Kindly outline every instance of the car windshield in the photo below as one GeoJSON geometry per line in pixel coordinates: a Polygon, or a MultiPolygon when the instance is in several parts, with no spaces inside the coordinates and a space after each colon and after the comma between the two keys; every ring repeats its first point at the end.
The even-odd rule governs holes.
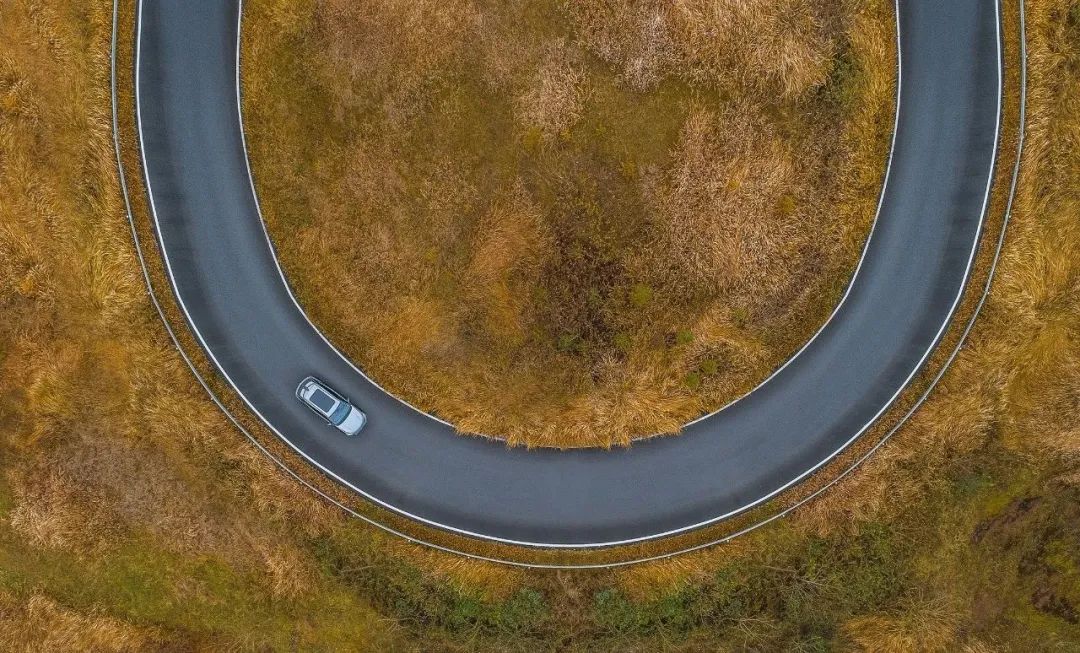
{"type": "Polygon", "coordinates": [[[329,415],[337,402],[335,399],[321,389],[314,389],[309,398],[311,403],[325,414],[329,415]]]}
{"type": "Polygon", "coordinates": [[[329,418],[334,425],[340,425],[346,419],[350,412],[351,407],[348,403],[342,402],[329,418]]]}

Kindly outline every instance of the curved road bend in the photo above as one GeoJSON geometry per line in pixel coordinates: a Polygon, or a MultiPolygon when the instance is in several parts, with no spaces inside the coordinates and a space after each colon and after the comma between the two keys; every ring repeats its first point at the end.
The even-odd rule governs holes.
{"type": "Polygon", "coordinates": [[[238,0],[141,1],[136,56],[136,99],[144,169],[159,242],[176,296],[202,345],[252,410],[298,452],[333,477],[387,508],[439,527],[485,538],[549,547],[603,546],[660,536],[712,523],[762,500],[802,478],[846,446],[893,401],[935,346],[967,279],[981,227],[994,164],[1001,88],[1001,55],[997,4],[992,0],[900,0],[899,9],[901,88],[893,153],[878,217],[859,268],[834,317],[794,359],[755,391],[719,413],[690,424],[679,437],[642,440],[625,450],[513,450],[496,441],[457,435],[450,426],[410,408],[364,377],[328,344],[293,301],[266,236],[248,173],[237,92],[238,0]],[[310,373],[321,377],[355,401],[371,418],[361,437],[352,440],[336,434],[293,398],[296,383],[310,373]]]}

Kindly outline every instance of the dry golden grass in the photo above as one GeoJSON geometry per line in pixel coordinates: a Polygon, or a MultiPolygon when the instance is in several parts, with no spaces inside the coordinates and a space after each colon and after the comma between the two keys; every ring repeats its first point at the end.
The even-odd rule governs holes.
{"type": "Polygon", "coordinates": [[[842,17],[829,14],[828,8],[811,0],[788,2],[729,0],[718,2],[701,0],[673,3],[651,1],[611,2],[588,0],[565,4],[580,28],[582,42],[606,60],[619,67],[628,84],[643,90],[672,75],[703,81],[740,93],[750,88],[758,98],[777,94],[794,99],[822,86],[830,73],[837,44],[825,25],[842,17]]]}
{"type": "Polygon", "coordinates": [[[891,3],[795,2],[401,2],[322,2],[291,7],[254,3],[245,20],[245,112],[262,207],[284,264],[304,304],[330,336],[390,391],[472,433],[491,434],[528,446],[612,446],[642,435],[675,432],[685,422],[744,393],[794,351],[829,313],[852,269],[875,208],[892,111],[894,53],[891,3]]]}
{"type": "Polygon", "coordinates": [[[940,601],[927,601],[905,606],[896,615],[873,615],[854,619],[845,624],[844,629],[860,651],[879,653],[927,653],[948,651],[956,648],[958,636],[957,629],[958,615],[947,605],[940,601]]]}
{"type": "MultiPolygon", "coordinates": [[[[922,465],[921,478],[955,456],[976,453],[998,438],[1025,455],[1072,458],[1080,453],[1077,425],[1080,421],[1080,224],[1076,219],[1080,205],[1076,190],[1080,187],[1080,119],[1080,89],[1075,81],[1080,72],[1080,56],[1073,39],[1080,34],[1080,11],[1073,2],[1045,2],[1033,3],[1029,10],[1029,90],[1024,160],[1012,220],[991,295],[973,335],[931,402],[920,411],[905,430],[905,446],[887,447],[859,474],[847,483],[851,492],[865,500],[855,504],[879,506],[886,514],[900,511],[899,492],[915,497],[921,490],[915,477],[911,485],[897,482],[906,476],[895,471],[904,465],[922,465]]],[[[814,505],[823,527],[838,520],[829,506],[843,503],[831,500],[814,505]]]]}
{"type": "MultiPolygon", "coordinates": [[[[0,649],[16,651],[272,650],[497,651],[939,650],[977,652],[1075,649],[1080,586],[1078,445],[1080,348],[1080,240],[1076,224],[1080,183],[1080,4],[1072,0],[1042,0],[1029,6],[1032,77],[1028,148],[1015,215],[994,293],[968,346],[933,398],[905,430],[864,468],[792,518],[726,546],[614,573],[530,572],[490,565],[417,548],[348,520],[287,478],[238,435],[202,395],[164,337],[144,296],[116,186],[108,128],[108,4],[10,0],[0,8],[0,649]]],[[[476,306],[472,316],[503,339],[523,337],[519,285],[542,272],[545,251],[560,244],[538,201],[512,180],[462,237],[460,293],[476,306]]],[[[589,121],[586,111],[575,117],[572,75],[590,67],[552,54],[568,37],[545,40],[543,93],[508,93],[507,112],[549,103],[567,124],[589,121]]],[[[399,327],[414,334],[394,355],[447,346],[429,333],[454,316],[435,298],[418,294],[395,306],[399,327]]],[[[446,176],[419,188],[444,234],[455,234],[454,210],[477,200],[449,161],[431,164],[446,176]]],[[[677,56],[674,31],[645,53],[631,40],[603,58],[642,88],[663,84],[663,68],[645,60],[677,56]]],[[[670,140],[687,151],[726,147],[710,123],[725,109],[696,98],[670,140]]],[[[723,339],[752,359],[774,344],[746,339],[725,311],[711,311],[695,322],[694,341],[723,339]]],[[[610,407],[638,394],[663,407],[670,398],[643,373],[601,396],[610,407]]],[[[287,35],[305,15],[303,4],[261,5],[287,35]]],[[[483,73],[494,84],[514,84],[517,54],[506,52],[483,73]]],[[[541,155],[561,147],[560,127],[541,127],[534,149],[541,155]]],[[[408,184],[406,177],[380,180],[373,170],[358,170],[350,183],[408,184]]],[[[673,168],[662,190],[696,198],[693,178],[680,187],[673,168]]],[[[418,46],[403,35],[384,45],[390,58],[418,46]]],[[[856,110],[852,122],[875,134],[875,112],[856,110]]],[[[449,12],[431,35],[465,30],[449,12]]],[[[859,226],[845,223],[834,233],[858,247],[859,226]]],[[[783,137],[756,126],[751,139],[783,143],[783,137]]],[[[888,68],[867,75],[888,94],[888,68]]],[[[881,22],[873,15],[851,34],[863,37],[881,22]]],[[[394,249],[396,233],[386,228],[376,246],[394,249]]],[[[783,92],[773,76],[751,82],[783,92]]],[[[703,276],[700,283],[725,284],[725,276],[703,276]]],[[[363,161],[343,146],[340,161],[363,161]]],[[[878,183],[869,167],[862,184],[878,183]]],[[[345,266],[328,260],[326,274],[345,266]]]]}
{"type": "Polygon", "coordinates": [[[79,613],[65,608],[44,596],[35,594],[24,601],[0,592],[0,647],[11,653],[27,653],[47,651],[117,653],[136,653],[159,648],[159,636],[150,629],[141,629],[103,615],[79,613]]]}
{"type": "MultiPolygon", "coordinates": [[[[709,570],[764,555],[773,540],[808,533],[810,538],[852,538],[869,526],[886,524],[913,548],[905,596],[889,609],[848,619],[841,629],[848,646],[864,651],[1002,651],[1071,649],[1080,641],[1075,609],[1080,595],[1074,502],[1078,485],[1080,396],[1080,156],[1080,3],[1070,0],[1028,2],[1029,85],[1025,152],[1012,219],[991,295],[966,346],[928,402],[892,440],[850,476],[786,520],[771,533],[758,533],[718,548],[617,573],[619,587],[644,604],[698,583],[708,586],[709,570]]],[[[812,569],[799,571],[813,580],[812,569]]]]}
{"type": "Polygon", "coordinates": [[[223,427],[222,417],[199,395],[154,322],[130,242],[117,185],[109,116],[108,65],[111,6],[106,2],[78,8],[29,1],[6,3],[3,8],[0,138],[0,305],[0,390],[3,396],[3,446],[10,454],[4,471],[17,501],[9,519],[13,527],[37,544],[63,547],[117,536],[114,528],[131,523],[156,530],[176,544],[189,540],[202,549],[211,518],[197,503],[208,496],[174,459],[193,441],[223,427]]]}
{"type": "Polygon", "coordinates": [[[312,540],[344,523],[340,514],[281,478],[279,471],[245,442],[206,398],[168,341],[147,299],[119,192],[112,138],[109,87],[111,2],[0,1],[0,649],[7,651],[143,651],[172,646],[185,650],[303,646],[388,648],[394,644],[393,628],[382,626],[368,604],[327,579],[308,545],[312,540]],[[308,624],[308,631],[296,632],[298,619],[308,624]]]}

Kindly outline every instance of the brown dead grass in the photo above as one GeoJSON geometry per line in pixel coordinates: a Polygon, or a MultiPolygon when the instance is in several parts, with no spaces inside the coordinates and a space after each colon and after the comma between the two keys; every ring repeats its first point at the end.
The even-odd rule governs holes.
{"type": "Polygon", "coordinates": [[[825,8],[811,0],[798,0],[794,2],[747,2],[743,0],[712,2],[698,0],[676,3],[651,1],[609,2],[588,0],[572,3],[569,10],[579,24],[582,41],[606,60],[618,66],[627,82],[639,89],[649,88],[667,76],[675,75],[708,82],[722,88],[743,91],[751,88],[759,97],[777,93],[786,98],[795,98],[823,85],[834,63],[832,59],[837,46],[824,27],[831,18],[825,8]]]}
{"type": "Polygon", "coordinates": [[[913,652],[928,653],[949,651],[955,649],[958,639],[957,626],[959,617],[951,607],[940,601],[926,601],[904,606],[896,615],[873,615],[850,620],[844,627],[846,634],[857,645],[857,650],[878,653],[906,653],[913,652]]]}
{"type": "MultiPolygon", "coordinates": [[[[1011,448],[1029,455],[1074,458],[1080,451],[1076,425],[1080,423],[1080,224],[1076,220],[1080,182],[1080,158],[1075,144],[1080,141],[1080,122],[1076,118],[1080,97],[1075,81],[1080,72],[1080,56],[1070,39],[1080,33],[1080,11],[1073,2],[1037,2],[1029,8],[1029,89],[1024,160],[1012,220],[991,295],[973,335],[935,396],[905,428],[906,445],[886,449],[847,484],[860,487],[852,492],[892,514],[901,509],[897,493],[919,494],[919,485],[898,483],[897,467],[920,465],[929,473],[956,456],[971,455],[1000,438],[1011,448]]],[[[832,500],[815,504],[823,526],[837,517],[827,506],[840,504],[832,500]]]]}
{"type": "Polygon", "coordinates": [[[176,459],[190,451],[189,446],[223,429],[223,419],[199,394],[155,323],[132,250],[117,184],[109,115],[108,65],[111,4],[75,8],[35,2],[13,2],[3,6],[3,54],[0,64],[0,285],[0,394],[3,398],[2,443],[8,454],[4,471],[18,504],[10,515],[11,526],[38,545],[77,549],[94,541],[109,541],[131,525],[156,530],[164,539],[204,550],[215,518],[200,504],[213,494],[176,459]]]}
{"type": "Polygon", "coordinates": [[[158,635],[152,629],[141,629],[100,614],[85,614],[67,609],[42,595],[33,595],[24,601],[0,592],[0,647],[11,653],[29,653],[43,651],[55,651],[115,653],[133,653],[159,649],[158,635]]]}
{"type": "Polygon", "coordinates": [[[298,296],[328,334],[387,389],[471,433],[491,434],[528,446],[611,446],[641,435],[676,432],[683,423],[744,393],[793,352],[828,315],[851,271],[875,208],[892,111],[894,53],[891,3],[791,2],[408,2],[315,2],[285,12],[256,2],[245,19],[245,110],[256,178],[266,218],[298,296]]]}
{"type": "Polygon", "coordinates": [[[193,380],[164,334],[147,298],[119,191],[111,128],[109,66],[112,3],[15,0],[0,5],[0,649],[7,651],[144,651],[177,644],[184,650],[306,646],[386,648],[394,637],[379,625],[366,603],[327,583],[306,542],[343,523],[340,514],[282,479],[277,469],[241,439],[193,380]],[[350,622],[315,635],[293,632],[299,615],[316,629],[321,621],[342,624],[341,612],[349,612],[350,622]]]}
{"type": "MultiPolygon", "coordinates": [[[[734,564],[783,534],[808,533],[815,537],[851,538],[869,525],[887,524],[917,552],[906,587],[914,591],[888,610],[851,618],[841,628],[849,646],[865,651],[1013,651],[1075,647],[1079,635],[1069,617],[1078,591],[1075,551],[1054,538],[1075,542],[1076,522],[1070,511],[1078,477],[1077,425],[1080,421],[1080,233],[1080,147],[1080,3],[1070,0],[1027,2],[1029,69],[1026,140],[1017,196],[993,290],[963,351],[929,400],[885,447],[825,495],[803,507],[772,534],[757,534],[711,550],[617,572],[620,588],[644,603],[691,583],[709,584],[707,570],[734,564]],[[1038,562],[1049,551],[1058,551],[1054,563],[1038,562]]],[[[1015,30],[1015,9],[1006,10],[1005,17],[1015,30]]]]}
{"type": "MultiPolygon", "coordinates": [[[[1080,603],[1080,549],[1076,549],[1078,378],[1080,308],[1076,189],[1080,187],[1079,4],[1063,0],[1044,0],[1030,6],[1032,81],[1028,151],[1016,212],[995,290],[972,340],[933,398],[902,433],[856,474],[791,519],[725,546],[651,565],[608,573],[524,572],[417,549],[393,537],[359,528],[285,477],[233,431],[193,385],[146,304],[119,203],[108,141],[106,78],[108,6],[20,1],[0,4],[0,503],[0,647],[4,650],[611,650],[672,651],[844,649],[996,651],[1069,649],[1080,637],[1068,611],[1080,603]],[[872,525],[886,550],[903,549],[903,556],[859,559],[837,569],[834,560],[872,525]],[[615,588],[631,598],[614,622],[601,611],[599,598],[615,588]],[[874,590],[855,610],[833,608],[856,581],[874,590]],[[702,599],[732,565],[742,575],[710,604],[702,599]],[[533,614],[511,601],[532,588],[541,588],[541,608],[533,614]],[[424,575],[399,561],[435,571],[424,575]]],[[[536,275],[541,261],[506,254],[556,246],[536,201],[512,183],[466,240],[470,301],[514,307],[516,275],[536,275]]],[[[419,296],[400,306],[400,324],[447,319],[437,302],[419,296]]],[[[689,349],[705,337],[737,339],[723,311],[703,318],[689,349]]],[[[698,146],[718,148],[724,135],[709,134],[707,113],[723,108],[699,101],[698,146]]],[[[452,234],[452,209],[472,196],[430,199],[452,234]]],[[[303,5],[280,3],[266,8],[288,27],[303,11],[303,5]]],[[[514,310],[489,318],[514,338],[514,310]]],[[[541,131],[536,151],[559,147],[560,135],[541,131]]],[[[554,81],[548,101],[558,104],[567,96],[554,81]]],[[[692,141],[679,124],[672,141],[692,141]]]]}

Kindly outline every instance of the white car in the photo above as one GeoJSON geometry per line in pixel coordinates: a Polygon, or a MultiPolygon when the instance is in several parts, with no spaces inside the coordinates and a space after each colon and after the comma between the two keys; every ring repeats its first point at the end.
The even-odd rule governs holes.
{"type": "Polygon", "coordinates": [[[333,426],[345,434],[351,436],[357,435],[364,427],[367,421],[365,413],[355,407],[345,398],[314,377],[309,376],[300,382],[296,390],[296,397],[309,408],[333,426]]]}

